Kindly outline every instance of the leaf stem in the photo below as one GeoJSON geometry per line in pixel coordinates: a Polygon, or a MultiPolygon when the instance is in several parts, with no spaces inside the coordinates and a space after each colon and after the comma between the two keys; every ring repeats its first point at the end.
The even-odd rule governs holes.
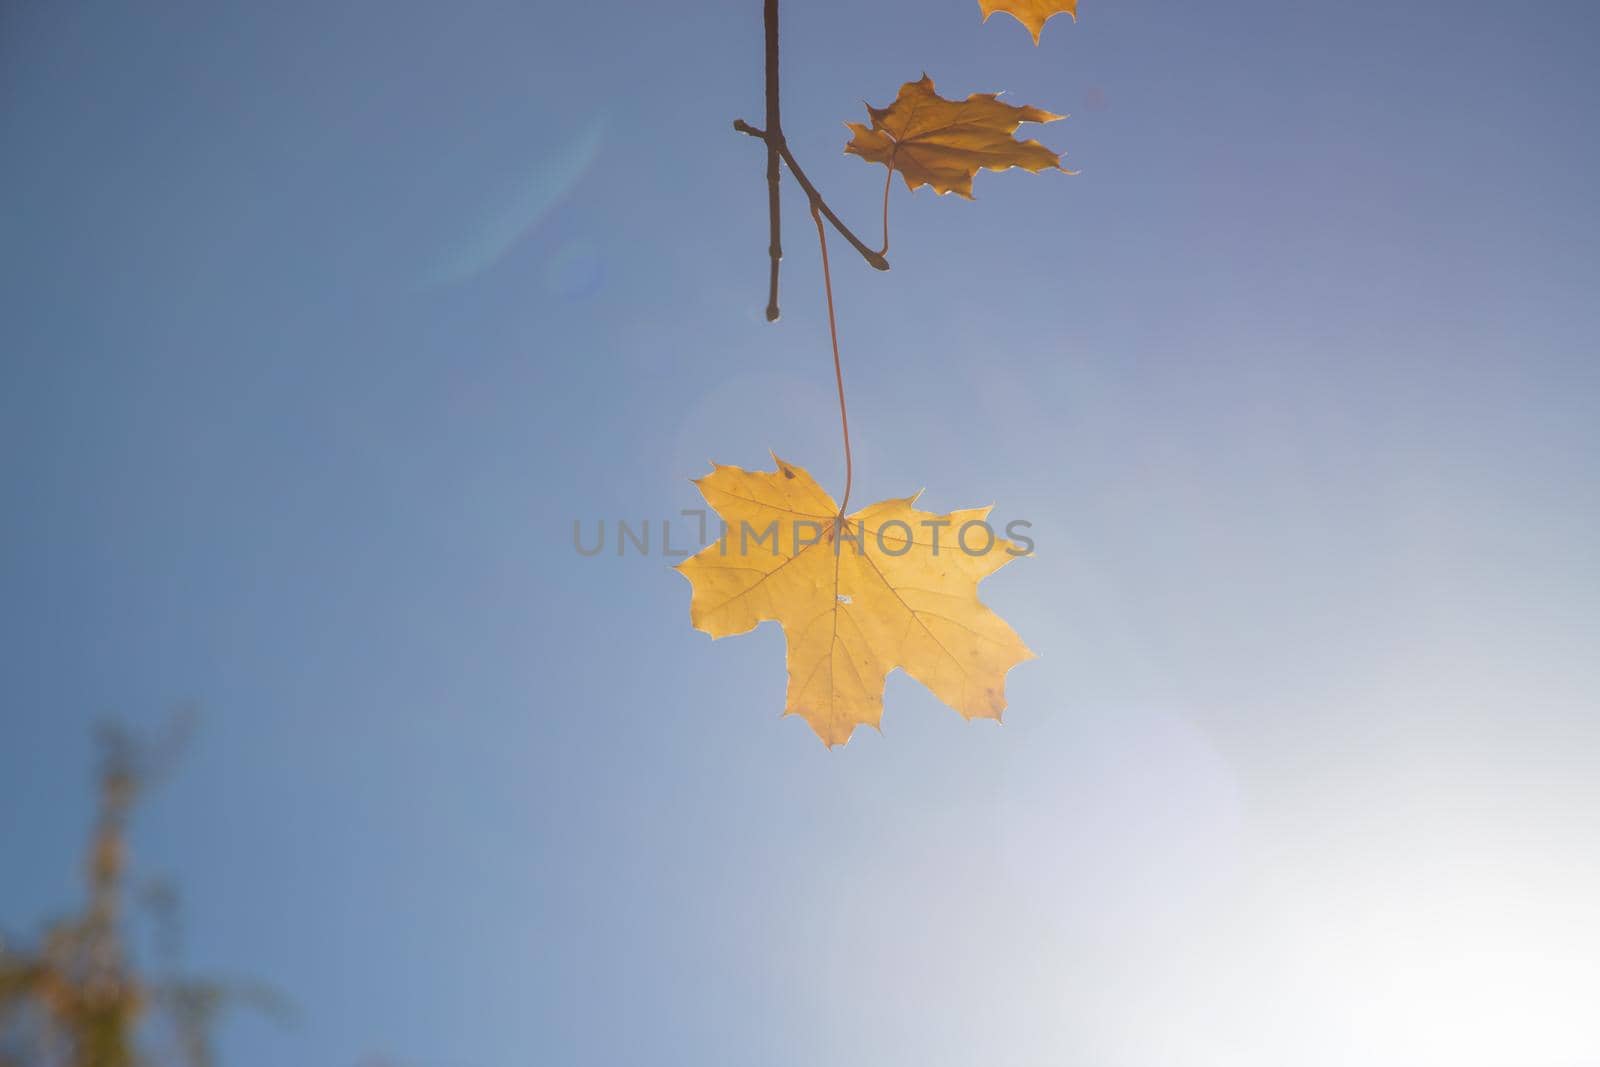
{"type": "Polygon", "coordinates": [[[812,200],[811,214],[817,228],[820,246],[829,324],[839,401],[846,468],[846,481],[835,530],[835,537],[839,536],[838,526],[843,522],[847,509],[853,481],[853,463],[840,355],[825,229],[817,200],[812,200]]]}

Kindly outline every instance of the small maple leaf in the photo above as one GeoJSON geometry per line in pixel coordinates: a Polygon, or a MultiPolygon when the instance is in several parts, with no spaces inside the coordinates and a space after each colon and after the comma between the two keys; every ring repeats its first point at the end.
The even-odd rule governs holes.
{"type": "Polygon", "coordinates": [[[1037,108],[1003,103],[992,93],[973,93],[963,101],[948,100],[935,94],[933,82],[925,73],[919,81],[905,83],[889,108],[868,107],[872,127],[856,123],[845,123],[854,133],[845,150],[871,162],[879,162],[900,173],[911,190],[927,184],[940,194],[955,192],[971,200],[971,181],[980,169],[1003,171],[1017,166],[1032,172],[1053,168],[1071,173],[1061,166],[1060,155],[1034,140],[1020,141],[1012,136],[1022,121],[1048,123],[1064,117],[1037,108]]]}
{"type": "Polygon", "coordinates": [[[720,465],[696,482],[707,502],[728,524],[722,538],[677,566],[692,585],[691,622],[714,638],[744,633],[767,619],[781,623],[787,642],[788,689],[784,715],[802,715],[827,746],[846,743],[858,724],[879,726],[886,676],[899,666],[966,718],[1000,718],[1005,705],[1004,682],[1009,668],[1033,656],[1009,625],[977,599],[977,583],[1023,552],[1014,542],[995,536],[985,521],[989,507],[938,515],[915,509],[915,497],[882,501],[842,518],[834,501],[804,469],[773,456],[778,470],[767,472],[720,465]]]}
{"type": "Polygon", "coordinates": [[[1077,0],[978,0],[985,22],[996,12],[1003,12],[1012,15],[1028,29],[1037,45],[1046,22],[1055,15],[1065,13],[1075,21],[1077,0]]]}

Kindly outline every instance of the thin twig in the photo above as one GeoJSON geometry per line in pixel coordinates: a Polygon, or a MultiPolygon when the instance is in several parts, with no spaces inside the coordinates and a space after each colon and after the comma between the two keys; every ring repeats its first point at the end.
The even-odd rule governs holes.
{"type": "MultiPolygon", "coordinates": [[[[778,296],[780,262],[782,257],[781,240],[780,183],[779,149],[776,143],[767,141],[767,173],[769,208],[769,252],[770,266],[769,297],[766,313],[767,321],[776,321],[780,315],[778,296]]],[[[778,0],[764,0],[766,121],[768,129],[781,131],[779,77],[778,0]]]]}
{"type": "Polygon", "coordinates": [[[778,0],[764,0],[766,129],[762,131],[740,119],[734,122],[735,129],[764,141],[767,149],[767,173],[769,212],[769,298],[765,316],[770,322],[779,319],[778,287],[781,257],[780,159],[785,163],[806,194],[814,212],[819,211],[852,245],[870,265],[879,270],[889,270],[884,251],[875,251],[869,248],[839,219],[806,176],[788,148],[781,128],[779,71],[778,0]]]}
{"type": "Polygon", "coordinates": [[[775,138],[767,131],[752,126],[740,118],[733,123],[735,130],[764,141],[770,146],[776,143],[778,152],[810,201],[816,205],[821,213],[873,268],[885,271],[890,269],[889,263],[883,254],[870,248],[845,225],[832,210],[808,178],[789,149],[781,133],[775,138]]]}

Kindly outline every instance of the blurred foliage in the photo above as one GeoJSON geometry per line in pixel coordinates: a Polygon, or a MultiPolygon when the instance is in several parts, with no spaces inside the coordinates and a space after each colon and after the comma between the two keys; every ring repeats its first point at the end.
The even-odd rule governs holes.
{"type": "Polygon", "coordinates": [[[180,716],[160,737],[142,742],[114,725],[101,728],[98,739],[97,805],[84,867],[87,893],[81,912],[49,924],[34,947],[25,949],[0,940],[0,1067],[211,1067],[216,1061],[211,1037],[220,1012],[235,1005],[254,1007],[281,1018],[288,1010],[282,1000],[263,986],[186,976],[178,971],[177,897],[169,887],[155,886],[139,900],[153,916],[166,965],[158,970],[140,969],[132,952],[127,833],[132,810],[145,791],[171,769],[189,734],[193,717],[180,716]]]}

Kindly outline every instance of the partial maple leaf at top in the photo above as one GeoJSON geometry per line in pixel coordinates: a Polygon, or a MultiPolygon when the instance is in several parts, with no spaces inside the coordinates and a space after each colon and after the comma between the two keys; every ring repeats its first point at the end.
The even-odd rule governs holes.
{"type": "Polygon", "coordinates": [[[940,194],[954,192],[971,200],[972,180],[980,169],[1003,171],[1016,166],[1034,173],[1051,168],[1073,174],[1061,165],[1061,156],[1034,140],[1019,140],[1013,135],[1022,122],[1048,123],[1064,117],[1035,107],[1008,105],[992,93],[973,93],[961,102],[938,97],[932,80],[925,73],[920,80],[903,84],[894,102],[888,108],[867,107],[872,124],[846,123],[853,135],[845,150],[870,162],[881,163],[901,174],[909,190],[926,184],[940,194]]]}
{"type": "Polygon", "coordinates": [[[1005,621],[977,599],[978,582],[1027,550],[995,533],[987,524],[988,507],[937,515],[914,508],[915,497],[886,500],[841,517],[838,506],[804,469],[775,457],[777,471],[749,471],[722,464],[696,482],[706,500],[727,524],[720,539],[677,566],[692,585],[691,622],[714,638],[749,632],[764,620],[781,623],[787,642],[788,688],[784,714],[802,716],[827,746],[846,743],[857,725],[879,726],[886,676],[898,666],[965,717],[999,719],[1005,707],[1006,672],[1034,655],[1005,621]]]}
{"type": "Polygon", "coordinates": [[[1077,0],[978,0],[985,23],[996,11],[1010,14],[1028,29],[1037,45],[1046,22],[1056,14],[1068,14],[1075,22],[1077,0]]]}

